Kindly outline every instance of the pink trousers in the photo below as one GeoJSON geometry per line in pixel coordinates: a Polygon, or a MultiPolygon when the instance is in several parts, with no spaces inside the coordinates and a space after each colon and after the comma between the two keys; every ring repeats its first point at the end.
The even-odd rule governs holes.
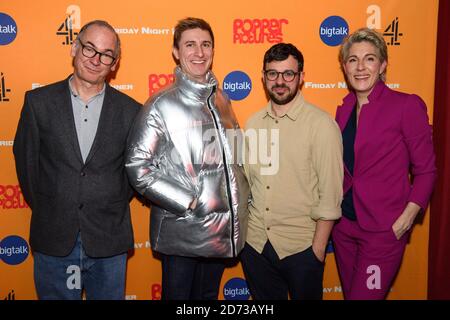
{"type": "Polygon", "coordinates": [[[410,234],[409,232],[405,234],[398,240],[392,230],[380,232],[369,232],[361,229],[357,221],[351,221],[343,216],[338,223],[333,227],[332,235],[338,269],[345,300],[380,300],[385,298],[399,269],[407,242],[410,234]]]}

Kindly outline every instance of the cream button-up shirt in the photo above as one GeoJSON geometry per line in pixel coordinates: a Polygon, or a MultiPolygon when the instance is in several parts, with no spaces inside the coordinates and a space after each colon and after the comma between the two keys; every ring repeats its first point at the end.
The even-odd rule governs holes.
{"type": "Polygon", "coordinates": [[[312,245],[317,220],[335,220],[341,217],[341,204],[343,193],[343,150],[341,133],[338,126],[329,114],[305,101],[300,91],[295,98],[292,106],[284,116],[278,117],[273,113],[271,103],[251,117],[247,122],[245,142],[246,150],[245,167],[252,194],[252,200],[249,206],[250,210],[247,243],[261,254],[267,239],[271,242],[280,259],[302,251],[312,245]]]}

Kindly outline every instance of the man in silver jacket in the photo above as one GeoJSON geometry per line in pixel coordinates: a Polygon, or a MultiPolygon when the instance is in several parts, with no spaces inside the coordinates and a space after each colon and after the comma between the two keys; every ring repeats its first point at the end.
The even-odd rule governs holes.
{"type": "Polygon", "coordinates": [[[228,99],[218,87],[218,82],[211,70],[214,52],[214,35],[207,21],[196,18],[187,18],[178,22],[174,33],[173,54],[178,62],[175,72],[175,84],[150,98],[138,116],[129,139],[126,166],[131,183],[135,189],[152,203],[150,233],[152,248],[162,255],[162,300],[183,299],[217,299],[221,278],[228,258],[236,257],[244,246],[247,224],[249,187],[242,166],[236,159],[241,157],[234,150],[239,150],[240,130],[228,99]]]}

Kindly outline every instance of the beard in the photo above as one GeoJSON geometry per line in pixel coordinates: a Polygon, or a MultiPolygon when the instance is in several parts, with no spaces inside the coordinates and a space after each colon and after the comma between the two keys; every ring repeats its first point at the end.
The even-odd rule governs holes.
{"type": "Polygon", "coordinates": [[[297,91],[292,91],[289,87],[284,84],[280,84],[282,85],[275,85],[271,87],[271,90],[267,90],[270,98],[275,104],[280,105],[285,105],[292,101],[295,97],[297,93],[297,91]],[[287,88],[288,90],[288,95],[281,97],[274,92],[273,90],[277,89],[275,88],[287,88]]]}

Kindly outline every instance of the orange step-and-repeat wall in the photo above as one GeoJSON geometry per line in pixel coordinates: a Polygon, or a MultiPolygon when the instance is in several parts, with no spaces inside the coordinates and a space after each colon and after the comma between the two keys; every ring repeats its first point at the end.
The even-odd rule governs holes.
{"type": "MultiPolygon", "coordinates": [[[[250,115],[266,104],[266,100],[261,80],[262,59],[266,50],[276,42],[292,42],[304,53],[306,74],[303,91],[306,98],[333,115],[337,106],[347,91],[337,59],[339,45],[346,34],[364,26],[374,28],[383,34],[388,45],[389,59],[387,82],[392,88],[420,95],[427,104],[430,118],[432,119],[438,0],[348,0],[344,1],[324,0],[285,0],[281,2],[270,0],[241,1],[233,0],[218,2],[205,0],[177,1],[115,1],[97,0],[59,1],[43,0],[33,1],[0,1],[0,299],[36,299],[33,280],[33,259],[28,243],[30,212],[23,199],[15,173],[12,145],[25,91],[66,78],[72,71],[70,47],[82,25],[91,20],[100,19],[107,20],[119,32],[122,43],[122,56],[118,71],[110,84],[141,102],[145,102],[149,96],[173,80],[174,61],[171,55],[173,28],[178,20],[188,16],[200,17],[210,22],[216,37],[215,59],[213,69],[221,84],[232,100],[234,110],[242,126],[250,115]]],[[[161,277],[160,263],[149,247],[149,209],[136,200],[132,201],[132,218],[135,236],[135,249],[128,261],[126,299],[160,299],[161,277]]],[[[415,227],[398,276],[389,295],[389,299],[426,299],[429,218],[426,214],[421,222],[415,227]]],[[[248,293],[241,268],[238,264],[225,271],[222,281],[220,299],[248,299],[248,293]]],[[[325,268],[324,299],[342,299],[342,294],[331,244],[325,268]]]]}

